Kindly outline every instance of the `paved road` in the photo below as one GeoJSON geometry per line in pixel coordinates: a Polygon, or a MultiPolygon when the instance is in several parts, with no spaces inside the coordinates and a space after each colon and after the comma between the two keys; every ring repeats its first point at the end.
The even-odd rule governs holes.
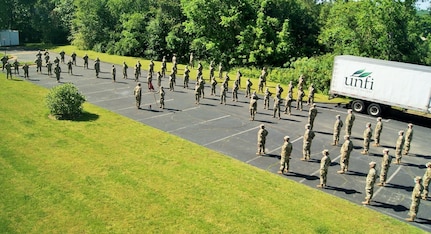
{"type": "MultiPolygon", "coordinates": [[[[403,165],[390,165],[387,187],[375,187],[375,194],[370,208],[391,216],[400,220],[406,218],[410,204],[414,176],[423,176],[425,169],[425,163],[431,160],[431,147],[429,143],[430,123],[428,119],[395,112],[388,118],[384,118],[384,128],[381,141],[382,147],[371,147],[369,156],[360,155],[362,147],[362,134],[368,121],[375,125],[375,118],[357,113],[352,135],[354,146],[350,161],[349,172],[343,176],[336,173],[339,168],[339,147],[330,146],[335,115],[341,114],[343,122],[347,113],[345,108],[327,104],[318,104],[319,112],[314,125],[316,136],[312,144],[312,160],[308,162],[299,161],[302,156],[302,138],[308,114],[307,110],[301,111],[293,110],[293,116],[283,115],[281,120],[272,118],[272,105],[269,110],[262,110],[263,103],[259,101],[258,113],[255,121],[249,121],[248,108],[248,101],[240,91],[240,102],[232,102],[230,89],[228,95],[228,101],[226,105],[219,104],[219,96],[210,96],[209,83],[205,88],[207,94],[199,106],[195,104],[193,90],[182,88],[182,72],[180,69],[174,93],[168,90],[167,77],[162,83],[166,90],[165,109],[161,110],[156,102],[157,95],[147,91],[145,81],[143,85],[143,109],[137,110],[134,103],[133,90],[136,84],[132,79],[122,80],[121,66],[117,66],[117,82],[113,83],[109,72],[111,64],[102,63],[100,79],[95,77],[95,70],[84,70],[82,58],[78,58],[78,66],[74,68],[74,76],[63,72],[61,82],[73,82],[87,98],[89,102],[148,125],[176,135],[272,173],[276,173],[279,167],[279,155],[284,136],[289,135],[294,146],[291,162],[291,173],[280,176],[314,188],[319,183],[318,170],[322,149],[329,149],[332,162],[328,175],[328,187],[322,191],[348,200],[360,206],[364,198],[365,178],[368,172],[368,163],[375,160],[379,171],[383,148],[387,147],[391,150],[390,154],[394,156],[394,147],[398,131],[406,129],[408,121],[415,124],[411,154],[403,158],[403,165]],[[267,140],[267,156],[256,156],[256,141],[258,128],[263,122],[269,132],[267,140]]],[[[414,225],[431,232],[431,200],[421,202],[417,220],[414,225]]],[[[58,85],[54,78],[46,76],[46,70],[41,74],[35,73],[36,69],[32,67],[30,71],[30,82],[48,88],[58,85]]],[[[36,53],[32,51],[12,51],[8,53],[18,56],[19,61],[33,61],[36,53]]],[[[61,64],[62,70],[67,71],[66,64],[61,64]]],[[[134,72],[129,68],[129,78],[134,72]]],[[[144,70],[141,82],[147,74],[144,70]]],[[[190,87],[195,87],[193,78],[190,87]]],[[[89,67],[93,66],[92,60],[89,67]]]]}

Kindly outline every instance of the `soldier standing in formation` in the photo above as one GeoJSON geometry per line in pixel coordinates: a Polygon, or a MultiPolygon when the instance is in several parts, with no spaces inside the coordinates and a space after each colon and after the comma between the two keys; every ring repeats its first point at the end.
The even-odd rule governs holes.
{"type": "Polygon", "coordinates": [[[41,58],[37,58],[35,62],[36,63],[37,71],[38,72],[42,73],[42,59],[41,58]]]}
{"type": "Polygon", "coordinates": [[[331,163],[331,160],[329,156],[329,151],[326,149],[322,151],[322,158],[320,162],[320,184],[316,186],[319,188],[324,188],[326,185],[327,181],[327,177],[328,169],[331,163]]]}
{"type": "Polygon", "coordinates": [[[116,69],[114,64],[113,63],[111,70],[112,78],[113,82],[116,82],[116,69]]]}
{"type": "Polygon", "coordinates": [[[45,54],[44,60],[45,58],[45,63],[47,64],[50,58],[49,53],[47,50],[44,54],[45,54]]]}
{"type": "Polygon", "coordinates": [[[237,71],[237,75],[236,79],[238,82],[238,86],[241,87],[241,82],[242,72],[241,74],[240,70],[237,71]]]}
{"type": "Polygon", "coordinates": [[[226,96],[228,89],[227,81],[225,79],[225,82],[223,82],[220,88],[220,104],[222,104],[226,105],[226,96]]]}
{"type": "Polygon", "coordinates": [[[19,61],[18,63],[17,59],[15,59],[13,65],[15,74],[19,75],[19,61]]]}
{"type": "Polygon", "coordinates": [[[413,136],[413,124],[409,123],[408,126],[408,127],[405,133],[405,140],[403,148],[403,155],[408,155],[410,148],[411,143],[413,136]]]}
{"type": "Polygon", "coordinates": [[[161,110],[162,109],[164,109],[165,105],[165,101],[164,103],[165,97],[165,92],[163,87],[160,87],[158,92],[160,96],[160,100],[159,101],[161,110]]]}
{"type": "Polygon", "coordinates": [[[89,58],[87,54],[85,54],[83,58],[84,62],[84,69],[88,69],[88,60],[89,58]]]}
{"type": "Polygon", "coordinates": [[[276,118],[281,119],[280,113],[281,105],[282,100],[278,97],[280,96],[276,96],[275,98],[274,96],[274,101],[273,114],[273,118],[275,118],[278,112],[278,117],[276,118]]]}
{"type": "Polygon", "coordinates": [[[24,78],[27,79],[29,78],[29,65],[28,64],[24,64],[22,68],[23,68],[24,72],[24,78]]]}
{"type": "Polygon", "coordinates": [[[309,92],[308,97],[307,105],[312,105],[314,102],[314,98],[315,92],[316,92],[313,84],[311,84],[309,88],[309,92]]]}
{"type": "Polygon", "coordinates": [[[72,61],[75,66],[77,65],[76,60],[76,56],[77,56],[75,52],[73,52],[71,56],[72,57],[72,61]]]}
{"type": "Polygon", "coordinates": [[[218,69],[218,75],[219,79],[222,79],[223,69],[222,63],[220,61],[218,69]]]}
{"type": "Polygon", "coordinates": [[[366,129],[364,130],[363,137],[363,152],[362,150],[361,154],[366,155],[370,154],[369,153],[369,147],[372,135],[371,123],[367,123],[366,125],[366,129]]]}
{"type": "Polygon", "coordinates": [[[198,69],[197,75],[198,80],[201,75],[202,77],[203,72],[203,66],[201,62],[199,60],[198,65],[197,71],[198,69]]]}
{"type": "Polygon", "coordinates": [[[340,115],[337,115],[336,118],[336,120],[334,124],[333,135],[333,141],[332,146],[338,146],[339,142],[339,137],[341,128],[343,127],[343,123],[340,117],[340,115]]]}
{"type": "Polygon", "coordinates": [[[6,70],[7,79],[9,79],[9,76],[11,80],[12,78],[12,66],[8,61],[5,66],[6,70]]]}
{"type": "Polygon", "coordinates": [[[215,77],[212,77],[211,82],[211,95],[216,95],[216,87],[218,82],[217,82],[215,77]]]}
{"type": "Polygon", "coordinates": [[[261,72],[262,82],[263,80],[263,84],[266,88],[266,79],[268,74],[267,69],[266,67],[263,67],[261,72]]]}
{"type": "Polygon", "coordinates": [[[65,61],[65,52],[62,50],[60,53],[61,62],[64,63],[65,61]]]}
{"type": "Polygon", "coordinates": [[[174,91],[174,89],[175,77],[174,79],[175,75],[173,74],[172,73],[169,77],[169,83],[170,91],[174,91]]]}
{"type": "Polygon", "coordinates": [[[188,83],[189,85],[189,77],[190,71],[187,65],[185,68],[183,80],[183,88],[187,88],[189,87],[188,83]]]}
{"type": "Polygon", "coordinates": [[[311,145],[312,141],[315,136],[315,134],[311,129],[311,128],[310,124],[306,124],[305,127],[306,130],[304,134],[303,141],[303,158],[300,159],[303,161],[309,161],[311,153],[310,154],[311,145]]]}
{"type": "Polygon", "coordinates": [[[311,128],[312,130],[313,128],[315,118],[316,117],[318,112],[316,106],[316,104],[313,104],[311,108],[309,110],[308,120],[308,124],[310,124],[311,128]]]}
{"type": "Polygon", "coordinates": [[[152,76],[149,74],[148,73],[147,79],[147,83],[149,91],[153,91],[155,90],[153,85],[152,82],[152,76]]]}
{"type": "MultiPolygon", "coordinates": [[[[138,60],[136,64],[138,76],[140,77],[141,75],[141,70],[142,66],[139,60],[138,60]]],[[[166,62],[165,64],[165,71],[166,69],[166,62]]],[[[164,76],[164,73],[163,74],[164,76]]]]}
{"type": "Polygon", "coordinates": [[[139,83],[137,83],[136,87],[134,89],[134,94],[136,102],[136,105],[137,109],[140,109],[142,94],[141,84],[139,83]]]}
{"type": "Polygon", "coordinates": [[[420,176],[416,176],[414,180],[415,181],[415,185],[413,190],[412,193],[412,200],[409,212],[409,218],[404,219],[409,222],[413,222],[415,219],[417,215],[421,199],[421,195],[424,189],[421,183],[422,179],[420,176]]]}
{"type": "Polygon", "coordinates": [[[250,97],[251,93],[251,88],[253,84],[248,77],[246,84],[245,97],[250,97]]]}
{"type": "Polygon", "coordinates": [[[139,65],[135,64],[134,69],[134,74],[135,82],[138,82],[139,78],[139,73],[138,66],[139,65]]]}
{"type": "Polygon", "coordinates": [[[290,115],[291,115],[291,106],[293,99],[293,94],[292,89],[289,89],[285,100],[285,108],[284,113],[290,115]]]}
{"type": "Polygon", "coordinates": [[[355,120],[355,115],[353,113],[352,109],[348,109],[347,112],[346,121],[345,119],[346,126],[346,130],[345,128],[346,134],[347,135],[349,135],[350,137],[351,133],[352,127],[355,120]]]}
{"type": "Polygon", "coordinates": [[[370,205],[370,202],[373,197],[374,185],[377,178],[377,172],[375,168],[376,164],[376,163],[372,161],[372,162],[369,163],[369,167],[370,167],[366,180],[365,192],[366,194],[365,201],[362,202],[362,204],[366,205],[370,205]]]}
{"type": "Polygon", "coordinates": [[[200,88],[200,86],[196,81],[195,86],[195,104],[200,104],[200,97],[201,93],[200,88]]]}
{"type": "Polygon", "coordinates": [[[123,79],[127,79],[128,77],[128,76],[127,72],[128,66],[125,61],[123,61],[123,65],[122,69],[123,75],[123,79]]]}
{"type": "Polygon", "coordinates": [[[157,74],[157,81],[158,87],[161,87],[162,77],[162,75],[160,71],[158,71],[157,74]]]}
{"type": "Polygon", "coordinates": [[[73,66],[72,67],[73,63],[69,58],[68,64],[67,62],[68,68],[68,74],[74,75],[73,74],[72,70],[73,66]]]}
{"type": "Polygon", "coordinates": [[[389,170],[392,159],[392,158],[389,154],[389,149],[384,149],[383,152],[382,162],[380,176],[380,184],[379,182],[378,186],[385,186],[387,178],[388,170],[389,170]]]}
{"type": "Polygon", "coordinates": [[[424,174],[422,179],[423,181],[423,187],[424,187],[422,195],[421,195],[423,200],[427,200],[428,199],[429,187],[431,179],[431,162],[429,162],[425,164],[427,168],[424,174]]]}
{"type": "Polygon", "coordinates": [[[189,65],[193,70],[194,66],[194,59],[193,54],[191,51],[189,58],[189,65]]]}
{"type": "Polygon", "coordinates": [[[52,67],[53,63],[52,65],[51,61],[48,61],[48,63],[46,65],[49,77],[50,76],[52,75],[52,67]]]}
{"type": "Polygon", "coordinates": [[[100,68],[100,62],[99,58],[96,58],[94,65],[94,67],[96,74],[96,78],[99,78],[100,68]]]}
{"type": "Polygon", "coordinates": [[[239,84],[239,80],[237,80],[239,79],[235,80],[232,90],[232,101],[237,102],[238,100],[238,96],[239,84]]]}
{"type": "Polygon", "coordinates": [[[206,83],[203,77],[201,75],[199,79],[198,78],[198,83],[200,87],[200,91],[202,99],[204,99],[205,91],[204,92],[205,87],[205,83],[206,83]]]}
{"type": "Polygon", "coordinates": [[[263,92],[264,81],[264,77],[263,79],[262,74],[259,78],[258,87],[258,92],[263,92]]]}
{"type": "MultiPolygon", "coordinates": [[[[60,81],[61,69],[58,62],[57,64],[56,62],[56,65],[54,69],[54,73],[56,76],[57,83],[61,82],[60,81]]],[[[28,68],[27,71],[28,73],[28,68]]]]}
{"type": "Polygon", "coordinates": [[[155,65],[153,61],[154,60],[151,60],[149,66],[149,76],[151,76],[152,78],[154,71],[154,65],[155,65]]]}
{"type": "Polygon", "coordinates": [[[297,98],[296,109],[302,111],[303,109],[303,102],[304,92],[302,88],[302,86],[298,86],[298,94],[297,98]]]}
{"type": "Polygon", "coordinates": [[[58,64],[60,61],[60,60],[57,56],[54,60],[54,64],[58,64]]]}
{"type": "Polygon", "coordinates": [[[374,142],[373,146],[380,146],[380,136],[383,128],[382,119],[383,118],[379,117],[378,116],[376,126],[374,130],[374,142]]]}
{"type": "Polygon", "coordinates": [[[1,60],[2,62],[2,71],[4,71],[6,64],[7,63],[9,59],[7,55],[4,55],[1,60]]]}
{"type": "Polygon", "coordinates": [[[396,142],[395,157],[395,164],[400,164],[401,162],[402,157],[402,153],[404,142],[404,131],[399,131],[398,133],[398,137],[396,142]]]}
{"type": "Polygon", "coordinates": [[[282,146],[281,151],[280,157],[281,157],[280,163],[280,167],[278,173],[279,174],[288,173],[289,171],[289,166],[290,158],[293,147],[291,143],[289,142],[290,138],[289,136],[285,136],[284,138],[284,142],[282,146]]]}
{"type": "Polygon", "coordinates": [[[345,141],[344,142],[340,150],[340,162],[341,170],[336,172],[339,174],[343,174],[348,171],[350,154],[353,149],[353,144],[351,140],[349,135],[345,135],[344,138],[345,141]]]}
{"type": "Polygon", "coordinates": [[[268,134],[268,131],[266,130],[264,124],[260,125],[260,128],[258,132],[257,137],[258,138],[257,143],[258,149],[256,154],[259,155],[265,155],[265,148],[266,138],[268,134]]]}
{"type": "Polygon", "coordinates": [[[167,68],[166,62],[166,58],[164,55],[162,59],[161,69],[163,77],[165,77],[166,72],[167,68]]]}
{"type": "Polygon", "coordinates": [[[256,93],[256,91],[254,91],[250,98],[250,103],[249,107],[250,115],[250,120],[254,121],[257,111],[257,101],[259,98],[256,93]]]}
{"type": "Polygon", "coordinates": [[[272,94],[269,90],[269,89],[267,86],[264,93],[264,107],[262,108],[267,109],[269,109],[269,103],[270,97],[272,94]]]}
{"type": "Polygon", "coordinates": [[[282,92],[285,90],[280,86],[279,82],[276,86],[276,97],[279,99],[281,99],[282,92]]]}

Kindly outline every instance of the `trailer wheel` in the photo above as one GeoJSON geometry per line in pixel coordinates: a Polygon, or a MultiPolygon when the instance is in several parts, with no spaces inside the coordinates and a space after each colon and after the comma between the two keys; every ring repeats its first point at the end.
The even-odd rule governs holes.
{"type": "Polygon", "coordinates": [[[372,116],[379,117],[377,116],[381,116],[382,112],[382,109],[380,105],[375,103],[373,103],[369,105],[367,109],[367,113],[372,116]]]}
{"type": "Polygon", "coordinates": [[[352,103],[352,109],[356,112],[361,113],[365,111],[365,103],[363,101],[359,100],[354,100],[352,103]]]}

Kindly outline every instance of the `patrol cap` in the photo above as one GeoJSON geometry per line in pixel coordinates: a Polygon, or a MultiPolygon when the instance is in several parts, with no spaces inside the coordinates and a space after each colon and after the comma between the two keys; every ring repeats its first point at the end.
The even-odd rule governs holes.
{"type": "Polygon", "coordinates": [[[404,131],[402,130],[397,133],[400,135],[404,134],[404,131]]]}
{"type": "Polygon", "coordinates": [[[389,150],[390,149],[387,148],[383,149],[383,152],[389,152],[389,150]]]}
{"type": "Polygon", "coordinates": [[[336,118],[340,118],[341,116],[340,115],[336,115],[336,118]]]}
{"type": "Polygon", "coordinates": [[[419,181],[423,179],[421,178],[423,177],[417,176],[414,178],[416,182],[417,181],[419,180],[419,181]]]}
{"type": "Polygon", "coordinates": [[[324,155],[329,155],[329,150],[325,149],[322,151],[323,156],[324,155]]]}
{"type": "Polygon", "coordinates": [[[430,167],[431,166],[431,162],[429,162],[425,164],[427,166],[425,167],[430,167]]]}
{"type": "Polygon", "coordinates": [[[318,105],[314,104],[313,103],[313,107],[316,107],[318,105]]]}
{"type": "Polygon", "coordinates": [[[311,125],[310,124],[306,124],[305,127],[306,129],[311,127],[311,125]]]}
{"type": "Polygon", "coordinates": [[[263,123],[262,125],[261,123],[260,128],[264,128],[265,127],[263,123]]]}
{"type": "Polygon", "coordinates": [[[408,124],[409,127],[413,127],[413,124],[411,123],[408,124]]]}
{"type": "Polygon", "coordinates": [[[380,121],[383,119],[380,117],[378,117],[377,120],[380,121]]]}
{"type": "Polygon", "coordinates": [[[372,165],[376,165],[376,162],[373,161],[369,163],[370,167],[372,165]]]}
{"type": "Polygon", "coordinates": [[[284,136],[284,138],[282,139],[287,140],[291,138],[288,136],[284,136]]]}

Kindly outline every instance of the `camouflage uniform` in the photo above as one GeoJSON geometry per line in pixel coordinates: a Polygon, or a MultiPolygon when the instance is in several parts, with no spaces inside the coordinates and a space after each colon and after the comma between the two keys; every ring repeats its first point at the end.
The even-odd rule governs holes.
{"type": "Polygon", "coordinates": [[[237,81],[238,82],[238,86],[241,87],[241,77],[243,76],[241,72],[240,71],[239,69],[237,72],[236,82],[237,81]]]}
{"type": "Polygon", "coordinates": [[[317,116],[317,113],[316,104],[313,104],[311,108],[309,110],[308,120],[308,124],[310,124],[311,128],[312,129],[313,129],[315,117],[317,116]]]}
{"type": "Polygon", "coordinates": [[[280,115],[281,101],[281,100],[277,95],[274,99],[273,118],[275,118],[277,114],[278,111],[278,117],[276,118],[281,119],[280,115]]]}
{"type": "Polygon", "coordinates": [[[65,61],[65,52],[62,50],[60,53],[61,62],[64,63],[65,61]]]}
{"type": "Polygon", "coordinates": [[[7,63],[9,59],[7,55],[4,55],[1,60],[2,62],[2,71],[4,71],[6,64],[7,63]]]}
{"type": "Polygon", "coordinates": [[[165,92],[163,87],[160,87],[159,93],[160,97],[159,104],[160,102],[160,108],[163,109],[164,109],[165,103],[164,104],[165,96],[165,92]]]}
{"type": "Polygon", "coordinates": [[[397,141],[396,141],[395,158],[395,164],[400,164],[401,162],[402,157],[402,153],[404,142],[404,131],[399,131],[398,136],[399,134],[397,141]]]}
{"type": "Polygon", "coordinates": [[[52,65],[53,65],[49,60],[48,63],[46,65],[49,77],[50,76],[52,75],[52,65]]]}
{"type": "Polygon", "coordinates": [[[136,106],[139,110],[140,109],[142,94],[141,84],[139,83],[138,83],[134,90],[134,94],[136,102],[136,106]]]}
{"type": "Polygon", "coordinates": [[[11,80],[12,78],[12,66],[8,61],[5,66],[6,70],[7,79],[9,79],[9,76],[11,80]]]}
{"type": "Polygon", "coordinates": [[[42,59],[41,58],[37,58],[35,62],[36,63],[37,71],[37,72],[41,72],[42,74],[42,59]]]}
{"type": "Polygon", "coordinates": [[[29,77],[29,65],[28,64],[24,64],[22,68],[23,68],[24,72],[24,78],[28,79],[29,77]]]}
{"type": "Polygon", "coordinates": [[[112,78],[113,82],[116,82],[116,70],[115,65],[112,65],[111,74],[112,74],[112,78]]]}
{"type": "Polygon", "coordinates": [[[250,80],[251,79],[247,79],[246,85],[245,96],[246,97],[252,96],[251,95],[251,88],[253,84],[250,80]]]}
{"type": "Polygon", "coordinates": [[[87,54],[85,54],[83,58],[84,62],[84,69],[88,69],[88,60],[89,58],[87,54]]]}
{"type": "Polygon", "coordinates": [[[14,70],[15,74],[18,74],[19,76],[19,63],[15,58],[14,64],[13,62],[14,70]]]}
{"type": "Polygon", "coordinates": [[[331,163],[331,160],[329,156],[329,151],[325,149],[325,150],[322,151],[322,158],[320,162],[320,184],[316,186],[320,188],[324,188],[326,185],[327,181],[327,177],[328,169],[331,163]]]}
{"type": "Polygon", "coordinates": [[[259,78],[258,88],[258,92],[263,92],[264,83],[264,79],[261,75],[259,78]]]}
{"type": "Polygon", "coordinates": [[[316,92],[314,87],[312,83],[309,88],[308,100],[307,103],[308,105],[312,105],[314,102],[314,98],[315,92],[316,92]]]}
{"type": "Polygon", "coordinates": [[[220,88],[220,104],[226,104],[226,96],[228,88],[227,86],[227,82],[223,82],[220,88]]]}
{"type": "Polygon", "coordinates": [[[340,150],[340,162],[341,170],[339,171],[336,173],[343,174],[348,171],[349,164],[350,154],[353,149],[353,144],[351,140],[350,141],[350,136],[346,135],[344,138],[345,140],[340,150]]]}
{"type": "Polygon", "coordinates": [[[73,52],[71,56],[72,57],[72,61],[75,66],[77,65],[76,62],[76,56],[77,56],[75,52],[73,52]]]}
{"type": "Polygon", "coordinates": [[[368,155],[369,147],[372,135],[371,123],[367,123],[366,125],[366,129],[364,130],[363,137],[363,152],[362,150],[361,154],[366,155],[368,155]]]}
{"type": "Polygon", "coordinates": [[[219,79],[222,79],[223,69],[222,63],[220,61],[218,71],[218,75],[219,79]]]}
{"type": "Polygon", "coordinates": [[[423,200],[427,200],[429,191],[429,187],[431,179],[431,162],[428,162],[426,165],[427,168],[422,178],[423,182],[423,185],[424,189],[422,195],[421,195],[423,200]]]}
{"type": "Polygon", "coordinates": [[[306,161],[310,160],[310,158],[311,152],[310,154],[311,145],[312,141],[315,136],[315,134],[311,129],[311,127],[308,123],[305,127],[306,130],[304,134],[303,141],[303,158],[301,158],[302,161],[306,161]]]}
{"type": "Polygon", "coordinates": [[[190,71],[187,65],[184,72],[184,79],[183,77],[184,83],[183,87],[186,88],[190,87],[188,85],[189,81],[189,77],[190,71]]]}
{"type": "Polygon", "coordinates": [[[268,132],[265,128],[263,124],[260,127],[260,128],[257,135],[258,138],[257,143],[258,149],[256,154],[259,155],[265,155],[265,150],[266,138],[268,134],[268,132]]]}
{"type": "Polygon", "coordinates": [[[232,91],[232,99],[235,103],[236,102],[238,101],[238,97],[239,83],[237,79],[234,83],[232,91]]]}
{"type": "Polygon", "coordinates": [[[302,88],[300,89],[298,89],[298,95],[296,103],[296,109],[302,111],[303,109],[303,101],[302,101],[304,96],[304,92],[302,88]]]}
{"type": "Polygon", "coordinates": [[[205,87],[205,83],[206,83],[202,76],[199,78],[199,79],[198,83],[200,87],[201,97],[204,98],[205,93],[204,91],[205,87]]]}
{"type": "Polygon", "coordinates": [[[290,115],[291,115],[291,106],[293,99],[293,95],[292,90],[289,90],[285,100],[285,108],[284,113],[290,115]]]}
{"type": "Polygon", "coordinates": [[[265,90],[264,97],[264,109],[269,109],[269,103],[270,97],[272,94],[269,90],[268,86],[265,90]]]}
{"type": "Polygon", "coordinates": [[[211,95],[216,95],[216,90],[217,82],[215,77],[213,77],[211,81],[211,95]]]}
{"type": "Polygon", "coordinates": [[[389,170],[392,159],[392,158],[389,154],[389,149],[384,149],[383,152],[382,162],[380,176],[380,183],[377,185],[382,186],[384,186],[386,183],[388,171],[389,170]]]}
{"type": "Polygon", "coordinates": [[[54,69],[54,74],[55,72],[57,82],[59,83],[60,81],[61,67],[60,69],[59,63],[57,63],[55,68],[54,69]]]}
{"type": "Polygon", "coordinates": [[[289,142],[289,138],[290,137],[286,136],[284,138],[284,144],[282,145],[281,152],[280,157],[281,155],[280,166],[278,173],[280,174],[289,172],[289,166],[290,158],[293,147],[291,143],[289,142]]]}
{"type": "Polygon", "coordinates": [[[348,113],[346,117],[345,124],[346,122],[346,127],[345,132],[346,130],[346,135],[351,135],[351,132],[353,124],[355,119],[355,115],[354,115],[352,110],[350,109],[349,108],[348,113]]]}
{"type": "Polygon", "coordinates": [[[370,162],[370,167],[366,180],[365,192],[366,194],[365,201],[361,203],[365,205],[369,205],[372,198],[373,198],[374,186],[375,182],[377,178],[377,172],[375,168],[376,164],[375,162],[370,162]]]}
{"type": "Polygon", "coordinates": [[[343,123],[341,119],[340,120],[340,115],[337,115],[336,118],[336,120],[334,124],[333,135],[333,141],[332,145],[335,146],[337,146],[339,143],[339,139],[340,131],[343,126],[343,123]]]}
{"type": "Polygon", "coordinates": [[[409,152],[411,143],[413,136],[413,125],[409,123],[408,128],[405,133],[405,140],[403,148],[403,155],[407,155],[409,152]]]}
{"type": "Polygon", "coordinates": [[[197,82],[195,85],[195,104],[199,104],[200,102],[200,94],[201,96],[200,86],[197,82]]]}
{"type": "Polygon", "coordinates": [[[250,120],[254,120],[257,112],[257,101],[259,98],[256,93],[256,91],[254,91],[250,98],[250,103],[249,107],[250,115],[250,120]]]}
{"type": "Polygon", "coordinates": [[[373,146],[380,146],[380,137],[383,127],[382,120],[383,119],[379,117],[378,116],[377,121],[374,131],[374,142],[373,146]]]}
{"type": "Polygon", "coordinates": [[[157,73],[157,81],[158,87],[163,87],[161,85],[162,79],[162,75],[160,71],[158,72],[157,73]]]}
{"type": "Polygon", "coordinates": [[[122,73],[123,71],[123,79],[127,79],[128,77],[127,72],[128,66],[125,61],[124,63],[123,61],[122,73]]]}
{"type": "Polygon", "coordinates": [[[421,183],[421,177],[417,176],[419,177],[415,177],[415,184],[414,188],[412,192],[412,200],[409,212],[409,218],[406,218],[406,221],[411,222],[413,222],[415,219],[417,215],[421,199],[421,195],[424,189],[424,188],[421,183]]]}
{"type": "Polygon", "coordinates": [[[73,63],[70,59],[67,64],[68,66],[68,74],[73,74],[72,69],[72,67],[73,63]]]}

